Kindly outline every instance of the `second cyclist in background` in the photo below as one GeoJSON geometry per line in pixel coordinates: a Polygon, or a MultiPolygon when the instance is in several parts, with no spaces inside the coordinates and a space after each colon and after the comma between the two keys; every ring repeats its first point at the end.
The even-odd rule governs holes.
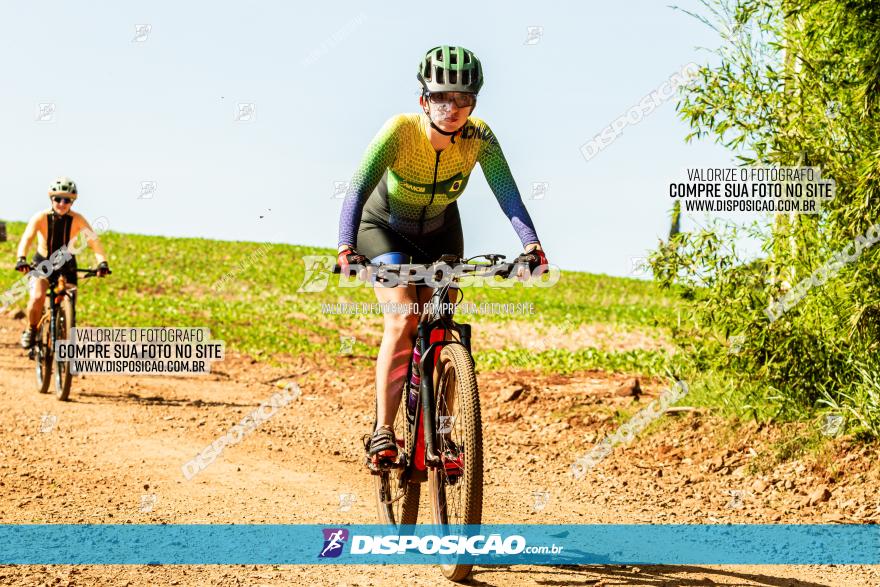
{"type": "Polygon", "coordinates": [[[36,213],[29,221],[18,245],[15,269],[25,274],[31,271],[27,253],[35,238],[37,242],[36,251],[32,261],[34,265],[48,267],[47,276],[40,272],[39,277],[31,280],[26,318],[27,326],[21,337],[21,346],[27,350],[32,346],[36,337],[36,328],[44,307],[46,293],[50,279],[56,280],[63,275],[68,285],[77,285],[76,257],[70,251],[72,242],[82,235],[87,238],[89,247],[94,251],[97,262],[98,277],[104,277],[109,271],[106,255],[100,242],[85,217],[71,209],[78,196],[78,190],[74,181],[67,177],[58,177],[49,187],[50,208],[36,213]]]}

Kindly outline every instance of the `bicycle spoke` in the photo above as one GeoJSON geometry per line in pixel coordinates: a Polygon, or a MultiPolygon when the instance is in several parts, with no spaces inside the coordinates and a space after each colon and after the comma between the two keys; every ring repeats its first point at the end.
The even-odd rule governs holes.
{"type": "MultiPolygon", "coordinates": [[[[438,395],[438,407],[437,412],[439,447],[440,455],[458,457],[463,462],[466,457],[463,450],[464,443],[462,429],[465,424],[460,413],[456,409],[457,383],[454,370],[448,370],[444,375],[441,391],[438,395]]],[[[442,498],[443,506],[446,511],[446,523],[457,526],[463,523],[464,513],[462,493],[462,484],[458,483],[460,476],[450,476],[444,466],[440,471],[442,479],[442,498]]]]}
{"type": "MultiPolygon", "coordinates": [[[[461,526],[480,524],[482,516],[482,438],[478,390],[471,357],[463,345],[451,344],[444,347],[438,360],[438,370],[435,377],[435,417],[437,449],[441,457],[442,465],[432,470],[430,476],[433,522],[443,527],[440,531],[446,534],[459,534],[461,526]]],[[[453,580],[461,580],[469,574],[472,565],[459,563],[455,556],[445,559],[440,565],[445,576],[453,580]]]]}
{"type": "MultiPolygon", "coordinates": [[[[396,526],[416,524],[420,488],[419,484],[401,483],[401,477],[406,471],[402,468],[392,468],[381,472],[376,475],[376,496],[380,522],[396,526]]],[[[408,436],[406,408],[406,390],[405,388],[395,416],[394,429],[400,455],[408,454],[412,441],[408,436]]]]}

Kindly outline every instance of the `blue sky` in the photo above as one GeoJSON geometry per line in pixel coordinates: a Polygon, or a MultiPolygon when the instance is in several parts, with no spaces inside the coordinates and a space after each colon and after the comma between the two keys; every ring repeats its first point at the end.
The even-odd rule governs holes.
{"type": "MultiPolygon", "coordinates": [[[[633,257],[643,256],[669,230],[667,181],[686,167],[730,165],[732,156],[711,142],[684,145],[688,127],[676,117],[673,99],[665,103],[588,162],[579,147],[686,64],[711,59],[700,47],[714,47],[718,41],[712,30],[664,3],[644,0],[620,2],[490,2],[445,6],[395,2],[366,4],[353,2],[228,4],[167,2],[119,3],[17,2],[0,24],[0,51],[3,61],[0,101],[0,158],[2,162],[0,219],[24,220],[46,204],[46,186],[55,175],[71,175],[81,187],[77,209],[88,217],[106,216],[112,231],[335,246],[341,200],[333,197],[335,182],[347,182],[372,136],[390,115],[417,110],[416,66],[425,50],[440,43],[459,44],[472,49],[483,62],[486,80],[475,115],[487,120],[499,139],[551,261],[565,268],[617,275],[630,275],[633,257]],[[255,104],[252,121],[236,120],[239,104],[255,104]],[[36,120],[39,103],[55,105],[49,120],[36,120]],[[532,199],[532,183],[547,182],[548,190],[542,199],[532,199]],[[538,43],[526,43],[529,26],[544,27],[538,43]],[[156,182],[153,197],[139,198],[144,181],[156,182]],[[150,30],[136,39],[136,24],[148,24],[150,30]]],[[[467,253],[496,252],[517,255],[519,242],[478,170],[460,201],[467,253]]],[[[679,6],[697,10],[697,3],[689,0],[679,6]]]]}

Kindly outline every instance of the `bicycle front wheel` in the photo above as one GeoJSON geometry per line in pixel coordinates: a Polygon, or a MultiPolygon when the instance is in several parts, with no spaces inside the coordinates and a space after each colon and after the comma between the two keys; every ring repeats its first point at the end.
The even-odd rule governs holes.
{"type": "Polygon", "coordinates": [[[53,359],[53,350],[51,346],[50,321],[49,317],[45,315],[41,317],[37,339],[34,343],[34,352],[36,380],[37,389],[39,393],[47,393],[50,385],[53,359]]]}
{"type": "MultiPolygon", "coordinates": [[[[460,344],[448,344],[441,350],[435,369],[435,446],[444,464],[429,471],[428,478],[433,522],[443,534],[461,534],[460,526],[480,524],[482,515],[483,475],[482,431],[479,396],[473,361],[466,348],[460,344]]],[[[441,563],[441,570],[448,579],[458,581],[465,579],[473,569],[471,564],[459,564],[453,557],[441,563]]]]}
{"type": "MultiPolygon", "coordinates": [[[[65,297],[60,304],[56,317],[56,340],[60,341],[68,339],[70,330],[74,325],[74,320],[73,307],[69,298],[65,297]]],[[[55,360],[55,378],[56,398],[61,401],[65,401],[68,399],[71,387],[72,375],[70,368],[70,361],[65,361],[55,360]]]]}

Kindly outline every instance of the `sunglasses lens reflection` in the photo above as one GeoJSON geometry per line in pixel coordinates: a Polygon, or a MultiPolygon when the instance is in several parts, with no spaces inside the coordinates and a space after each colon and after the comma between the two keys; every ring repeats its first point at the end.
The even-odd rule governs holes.
{"type": "Polygon", "coordinates": [[[444,104],[455,103],[456,107],[462,108],[472,106],[475,104],[475,98],[473,94],[469,94],[452,92],[438,92],[429,95],[429,100],[435,104],[444,104]]]}

